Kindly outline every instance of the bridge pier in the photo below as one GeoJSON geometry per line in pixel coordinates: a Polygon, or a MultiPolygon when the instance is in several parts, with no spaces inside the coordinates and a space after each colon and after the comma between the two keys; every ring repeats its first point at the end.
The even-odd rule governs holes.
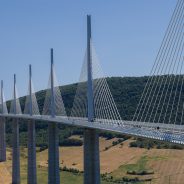
{"type": "Polygon", "coordinates": [[[5,117],[1,117],[0,120],[0,162],[6,161],[6,139],[5,134],[6,136],[5,131],[5,117]]]}
{"type": "MultiPolygon", "coordinates": [[[[84,184],[100,184],[100,168],[99,149],[99,135],[97,130],[93,129],[85,129],[84,132],[84,184]]],[[[92,68],[93,70],[92,62],[91,43],[91,16],[87,14],[87,111],[88,123],[92,123],[94,121],[95,117],[94,103],[93,84],[93,75],[92,68]]]]}
{"type": "Polygon", "coordinates": [[[99,135],[97,130],[93,129],[85,129],[84,132],[84,184],[100,184],[100,166],[99,149],[99,135]]]}
{"type": "Polygon", "coordinates": [[[49,125],[49,140],[48,157],[48,184],[60,184],[60,178],[59,161],[59,145],[58,128],[58,124],[54,122],[50,122],[49,125]]]}
{"type": "Polygon", "coordinates": [[[13,155],[12,162],[12,184],[20,184],[20,155],[19,138],[19,120],[17,119],[13,119],[13,135],[12,140],[13,150],[12,150],[13,152],[12,157],[13,155]]]}
{"type": "Polygon", "coordinates": [[[36,163],[36,146],[35,135],[36,137],[35,132],[35,121],[33,120],[28,120],[28,182],[26,183],[31,184],[36,184],[37,182],[36,163]]]}

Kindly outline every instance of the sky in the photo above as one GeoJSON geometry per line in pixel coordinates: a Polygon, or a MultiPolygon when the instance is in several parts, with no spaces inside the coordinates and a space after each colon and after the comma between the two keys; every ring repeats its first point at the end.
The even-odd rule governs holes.
{"type": "Polygon", "coordinates": [[[28,80],[28,65],[32,63],[33,73],[33,80],[36,91],[47,88],[50,66],[50,48],[54,48],[54,59],[57,77],[60,85],[70,84],[78,81],[86,47],[86,14],[92,15],[92,37],[95,48],[105,76],[141,76],[148,75],[155,59],[168,24],[176,4],[176,0],[51,0],[0,0],[0,80],[4,80],[4,90],[6,99],[12,98],[13,90],[13,74],[17,74],[17,85],[20,97],[27,94],[28,80]]]}

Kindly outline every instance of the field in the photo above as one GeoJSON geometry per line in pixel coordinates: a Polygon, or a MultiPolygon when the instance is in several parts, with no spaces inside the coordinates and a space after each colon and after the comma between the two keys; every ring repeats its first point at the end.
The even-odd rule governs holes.
{"type": "MultiPolygon", "coordinates": [[[[105,138],[100,138],[100,149],[101,169],[102,179],[102,184],[111,184],[121,180],[124,176],[124,180],[129,179],[135,180],[139,179],[139,184],[143,183],[164,184],[169,183],[178,184],[182,184],[184,179],[184,150],[154,149],[130,148],[129,143],[134,140],[127,140],[114,146],[112,145],[113,141],[117,141],[116,138],[108,140],[103,139],[105,138]]],[[[60,167],[72,168],[81,171],[83,170],[83,149],[82,145],[77,147],[60,147],[60,167]]],[[[47,183],[47,149],[41,152],[37,151],[38,177],[38,183],[47,183]]],[[[6,184],[11,183],[11,150],[7,148],[7,162],[3,163],[0,163],[0,183],[6,184]]],[[[65,171],[61,171],[61,179],[62,183],[67,184],[83,183],[83,176],[82,172],[77,173],[65,171]]],[[[21,176],[22,184],[27,183],[27,148],[21,148],[21,176]]],[[[79,139],[81,137],[74,137],[79,139]]]]}

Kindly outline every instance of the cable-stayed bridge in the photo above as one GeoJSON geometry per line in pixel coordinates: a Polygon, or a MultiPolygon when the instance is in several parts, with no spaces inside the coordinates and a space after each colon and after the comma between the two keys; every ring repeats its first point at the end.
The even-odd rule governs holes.
{"type": "Polygon", "coordinates": [[[28,125],[28,183],[33,184],[37,183],[37,178],[35,136],[35,123],[39,120],[48,122],[49,135],[48,162],[48,184],[60,184],[59,166],[58,131],[57,127],[59,123],[68,125],[77,126],[84,128],[84,184],[96,184],[100,183],[99,138],[98,130],[103,130],[110,131],[164,141],[180,144],[184,144],[184,125],[183,121],[184,107],[184,89],[183,84],[184,78],[183,71],[184,31],[184,14],[183,10],[184,4],[184,0],[179,0],[177,4],[165,35],[148,80],[146,84],[134,115],[132,121],[126,121],[122,120],[99,63],[91,37],[91,17],[87,15],[87,48],[72,108],[70,115],[67,116],[54,69],[54,60],[53,49],[51,49],[51,66],[49,80],[44,103],[43,110],[39,109],[33,86],[31,64],[29,67],[29,73],[28,94],[25,101],[24,110],[22,111],[19,100],[16,84],[16,75],[14,75],[13,98],[11,101],[11,106],[9,110],[7,108],[3,88],[3,81],[1,82],[0,105],[0,161],[6,161],[5,124],[7,118],[11,118],[13,127],[12,182],[14,184],[20,183],[20,161],[19,138],[19,119],[25,119],[28,125]]]}

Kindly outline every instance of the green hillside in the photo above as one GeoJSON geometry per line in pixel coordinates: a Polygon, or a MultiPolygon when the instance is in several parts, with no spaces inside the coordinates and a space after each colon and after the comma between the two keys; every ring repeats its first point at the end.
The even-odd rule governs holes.
{"type": "MultiPolygon", "coordinates": [[[[123,120],[131,120],[133,116],[145,85],[149,77],[113,77],[111,78],[107,78],[107,81],[121,116],[123,120]]],[[[78,146],[83,143],[79,140],[67,139],[72,135],[83,135],[83,130],[76,127],[65,126],[63,125],[59,125],[59,142],[60,146],[78,146]]],[[[61,87],[61,92],[66,109],[67,114],[69,115],[71,110],[74,98],[76,92],[77,84],[72,84],[61,87]]],[[[44,122],[36,122],[36,144],[43,149],[47,148],[48,144],[48,132],[47,128],[48,124],[44,122]]],[[[21,119],[20,126],[20,142],[22,146],[27,146],[27,122],[22,120],[21,119]]],[[[150,140],[142,142],[144,141],[142,139],[138,139],[136,144],[129,145],[134,147],[138,146],[139,147],[154,147],[155,141],[150,144],[150,140]]],[[[44,90],[36,93],[37,98],[40,111],[42,110],[44,102],[46,92],[44,90]]],[[[11,137],[12,133],[11,118],[7,122],[6,130],[7,134],[7,141],[8,145],[11,145],[11,137]]],[[[100,132],[101,136],[103,136],[107,138],[111,138],[115,136],[121,138],[127,138],[127,137],[108,132],[100,132]]],[[[22,109],[24,109],[25,96],[20,99],[22,109]]],[[[10,106],[10,102],[8,102],[8,109],[10,106]]]]}
{"type": "MultiPolygon", "coordinates": [[[[110,77],[112,78],[107,78],[107,82],[116,104],[123,120],[131,120],[132,117],[135,111],[136,106],[140,98],[140,96],[142,92],[148,78],[149,77],[110,77]]],[[[70,114],[70,110],[71,110],[76,90],[77,86],[77,84],[70,84],[72,85],[68,85],[60,87],[61,93],[65,106],[68,115],[70,114]]],[[[40,111],[41,112],[42,111],[45,97],[45,90],[44,90],[37,92],[36,95],[40,111]]],[[[21,104],[22,110],[24,109],[25,97],[19,99],[21,104]]],[[[8,102],[8,110],[10,106],[10,102],[8,102]]]]}
{"type": "MultiPolygon", "coordinates": [[[[135,111],[136,105],[138,103],[140,96],[148,77],[114,77],[110,78],[107,78],[107,81],[113,96],[116,104],[121,115],[123,120],[131,120],[132,117],[135,111]]],[[[60,125],[60,145],[68,145],[72,144],[76,145],[80,145],[82,143],[71,139],[69,143],[67,139],[71,134],[82,134],[83,132],[79,128],[60,125]]],[[[67,114],[69,115],[71,110],[74,98],[76,92],[77,84],[72,84],[61,87],[61,92],[66,109],[67,114]]],[[[36,122],[37,142],[37,146],[47,147],[47,123],[43,122],[36,122]]],[[[22,120],[20,124],[20,139],[21,145],[27,146],[27,127],[26,122],[22,120]]],[[[44,102],[45,94],[45,89],[36,93],[36,95],[40,111],[42,110],[44,102]]],[[[10,118],[7,123],[6,129],[7,135],[7,141],[10,146],[11,144],[11,135],[12,131],[11,120],[10,118]]],[[[22,109],[24,109],[25,96],[20,99],[22,109]]],[[[100,133],[106,136],[111,137],[114,135],[110,133],[100,133]]],[[[10,107],[10,102],[7,102],[8,108],[10,107]]]]}

